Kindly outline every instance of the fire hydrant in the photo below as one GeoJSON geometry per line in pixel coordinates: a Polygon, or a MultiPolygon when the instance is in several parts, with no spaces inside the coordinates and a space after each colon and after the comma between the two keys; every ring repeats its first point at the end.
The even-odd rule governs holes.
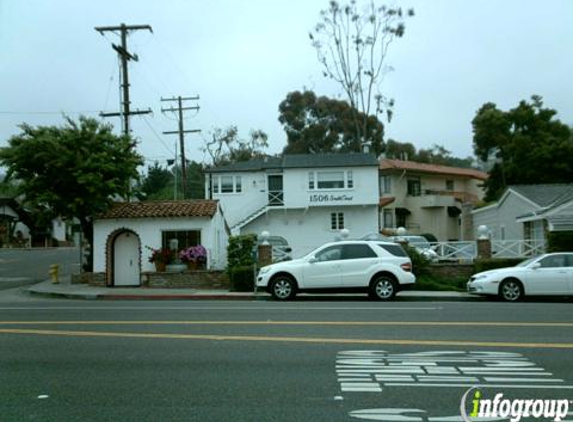
{"type": "Polygon", "coordinates": [[[52,284],[59,284],[59,265],[57,264],[52,264],[51,266],[50,264],[49,274],[51,278],[52,284]]]}

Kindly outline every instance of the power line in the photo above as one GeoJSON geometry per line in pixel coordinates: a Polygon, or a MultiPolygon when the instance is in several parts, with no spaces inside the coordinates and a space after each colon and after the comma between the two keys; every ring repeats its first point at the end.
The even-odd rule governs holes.
{"type": "Polygon", "coordinates": [[[166,102],[177,102],[177,108],[170,107],[172,108],[161,109],[162,113],[169,112],[177,112],[178,118],[178,131],[167,131],[162,134],[177,134],[179,135],[181,158],[181,173],[183,194],[183,199],[185,198],[187,183],[187,181],[185,151],[184,137],[186,133],[196,133],[201,131],[199,130],[185,130],[184,127],[183,111],[194,110],[199,110],[199,106],[183,107],[183,101],[195,100],[199,100],[199,96],[189,97],[185,97],[177,96],[179,97],[167,98],[161,98],[161,101],[166,102]]]}
{"type": "Polygon", "coordinates": [[[112,44],[112,48],[117,52],[121,62],[121,86],[122,90],[121,105],[121,112],[106,113],[102,112],[99,116],[108,117],[120,116],[123,120],[123,131],[126,136],[130,134],[129,121],[130,115],[138,115],[150,113],[151,109],[145,110],[130,110],[128,60],[138,61],[138,56],[129,52],[127,48],[127,36],[130,31],[145,30],[153,32],[151,26],[147,25],[126,25],[123,23],[118,26],[95,27],[94,29],[103,35],[106,32],[119,33],[121,41],[121,45],[112,44]]]}

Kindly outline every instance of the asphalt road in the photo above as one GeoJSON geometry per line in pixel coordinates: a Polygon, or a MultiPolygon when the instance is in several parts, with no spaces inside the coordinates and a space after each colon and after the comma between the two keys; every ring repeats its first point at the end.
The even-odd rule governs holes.
{"type": "Polygon", "coordinates": [[[63,275],[79,272],[80,253],[79,248],[51,248],[43,249],[39,248],[29,249],[6,249],[2,248],[0,251],[0,290],[5,290],[20,286],[32,284],[49,278],[49,268],[51,264],[56,264],[60,265],[60,274],[63,275]]]}
{"type": "Polygon", "coordinates": [[[569,301],[545,303],[455,302],[244,302],[115,302],[24,299],[17,291],[0,299],[0,421],[347,421],[376,420],[414,422],[460,422],[460,402],[465,391],[478,384],[483,398],[503,393],[506,398],[573,399],[573,304],[569,301]]]}

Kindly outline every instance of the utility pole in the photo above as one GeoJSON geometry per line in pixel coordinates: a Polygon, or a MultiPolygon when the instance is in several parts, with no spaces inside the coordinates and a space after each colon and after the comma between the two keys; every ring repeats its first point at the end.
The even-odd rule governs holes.
{"type": "Polygon", "coordinates": [[[163,113],[168,112],[177,112],[178,116],[178,131],[167,131],[162,134],[178,134],[179,136],[181,164],[181,169],[182,199],[185,199],[187,184],[186,161],[185,155],[184,138],[185,133],[196,133],[201,131],[199,130],[185,130],[184,128],[183,111],[188,110],[199,110],[199,106],[184,107],[182,101],[199,100],[199,96],[190,97],[186,97],[176,96],[178,97],[166,98],[161,98],[161,101],[167,102],[168,101],[177,101],[177,108],[160,109],[163,113]]]}
{"type": "Polygon", "coordinates": [[[123,23],[118,26],[95,27],[94,29],[103,35],[106,32],[119,32],[121,41],[121,45],[112,44],[113,49],[117,52],[121,61],[121,86],[122,90],[121,111],[119,112],[100,113],[100,117],[111,117],[120,116],[123,120],[123,132],[126,136],[130,134],[129,118],[132,115],[146,114],[151,113],[151,109],[143,110],[130,110],[128,64],[128,60],[138,61],[138,55],[129,53],[127,46],[127,36],[130,31],[143,30],[148,30],[153,33],[151,26],[147,25],[126,25],[123,23]]]}

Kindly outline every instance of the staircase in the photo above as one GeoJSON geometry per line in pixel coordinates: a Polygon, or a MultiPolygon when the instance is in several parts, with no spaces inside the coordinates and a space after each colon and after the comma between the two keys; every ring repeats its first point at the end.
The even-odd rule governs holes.
{"type": "Polygon", "coordinates": [[[237,235],[240,233],[240,229],[243,227],[256,219],[267,212],[268,207],[267,203],[260,208],[255,211],[239,222],[231,227],[231,235],[237,235]]]}

